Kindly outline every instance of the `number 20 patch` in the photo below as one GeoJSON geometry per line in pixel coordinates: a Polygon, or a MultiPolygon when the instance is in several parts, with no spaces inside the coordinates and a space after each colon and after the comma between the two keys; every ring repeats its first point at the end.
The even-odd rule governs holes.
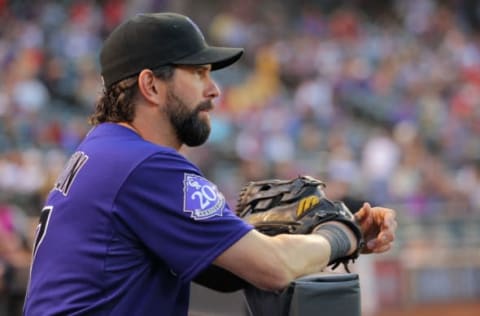
{"type": "Polygon", "coordinates": [[[202,220],[210,218],[214,216],[222,216],[222,213],[225,206],[225,199],[222,193],[218,191],[217,186],[200,176],[192,174],[184,174],[184,212],[191,212],[191,217],[197,220],[202,220]]]}

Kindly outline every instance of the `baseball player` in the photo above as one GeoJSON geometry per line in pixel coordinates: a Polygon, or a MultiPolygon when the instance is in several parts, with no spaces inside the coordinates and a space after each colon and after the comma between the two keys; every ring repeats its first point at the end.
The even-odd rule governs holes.
{"type": "MultiPolygon", "coordinates": [[[[216,185],[204,177],[199,169],[178,152],[182,146],[199,146],[207,140],[210,130],[209,112],[213,109],[213,101],[221,93],[211,77],[211,71],[223,68],[237,61],[242,55],[243,49],[209,46],[198,27],[187,16],[171,13],[138,14],[118,26],[105,41],[100,56],[101,73],[104,83],[104,93],[91,117],[92,129],[74,153],[53,186],[42,211],[36,233],[31,274],[24,307],[24,315],[187,315],[190,282],[197,281],[217,289],[234,289],[242,283],[233,284],[234,278],[221,278],[231,274],[259,288],[273,290],[285,288],[294,278],[321,270],[332,260],[356,251],[358,240],[349,227],[339,222],[332,225],[338,228],[318,229],[316,234],[267,236],[257,231],[233,213],[216,185]]],[[[363,234],[368,233],[368,246],[365,251],[382,252],[390,249],[396,226],[394,210],[366,205],[357,215],[363,234]]]]}

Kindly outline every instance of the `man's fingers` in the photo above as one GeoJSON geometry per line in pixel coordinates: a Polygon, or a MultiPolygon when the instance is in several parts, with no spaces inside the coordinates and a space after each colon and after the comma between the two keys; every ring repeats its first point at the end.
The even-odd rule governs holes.
{"type": "Polygon", "coordinates": [[[392,243],[390,243],[381,247],[376,248],[371,251],[374,253],[382,253],[387,251],[391,249],[392,245],[392,243]]]}
{"type": "Polygon", "coordinates": [[[362,231],[364,231],[368,229],[372,224],[374,220],[372,214],[372,210],[369,203],[364,203],[360,211],[355,214],[355,218],[358,224],[362,227],[362,231]]]}
{"type": "Polygon", "coordinates": [[[360,222],[364,220],[369,214],[371,207],[369,203],[367,202],[365,202],[362,207],[355,215],[356,220],[360,222]]]}
{"type": "Polygon", "coordinates": [[[386,221],[387,228],[393,232],[396,231],[397,225],[398,225],[397,221],[393,218],[389,220],[386,220],[386,221]]]}
{"type": "Polygon", "coordinates": [[[380,233],[379,238],[380,242],[384,244],[386,243],[390,243],[394,241],[395,237],[394,233],[390,231],[385,231],[380,233]]]}
{"type": "Polygon", "coordinates": [[[377,253],[384,252],[392,248],[393,243],[392,241],[388,242],[380,242],[377,240],[372,240],[367,243],[367,247],[370,252],[377,253]]]}
{"type": "Polygon", "coordinates": [[[387,235],[386,237],[380,236],[383,238],[387,238],[388,241],[392,241],[395,237],[395,232],[397,227],[397,223],[395,219],[394,215],[390,216],[385,216],[383,224],[381,228],[381,231],[379,235],[387,235]]]}
{"type": "Polygon", "coordinates": [[[394,232],[381,232],[378,236],[377,238],[368,241],[367,244],[367,248],[371,250],[390,244],[394,241],[395,237],[393,233],[394,232]]]}
{"type": "Polygon", "coordinates": [[[377,241],[374,239],[369,241],[368,241],[366,245],[369,250],[373,250],[377,245],[377,241]]]}
{"type": "Polygon", "coordinates": [[[395,212],[391,209],[380,207],[371,208],[371,207],[368,203],[364,203],[364,205],[358,213],[357,219],[362,227],[367,243],[365,249],[361,252],[366,253],[379,253],[387,251],[391,249],[395,236],[395,232],[397,227],[397,223],[395,217],[395,212]]]}

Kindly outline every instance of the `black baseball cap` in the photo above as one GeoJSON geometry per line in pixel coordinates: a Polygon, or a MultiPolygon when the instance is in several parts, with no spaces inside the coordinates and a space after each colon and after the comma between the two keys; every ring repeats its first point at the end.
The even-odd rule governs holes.
{"type": "Polygon", "coordinates": [[[105,86],[107,87],[121,80],[140,73],[144,69],[153,69],[166,65],[202,65],[211,64],[213,71],[230,65],[239,59],[243,53],[243,48],[221,47],[209,46],[206,42],[204,36],[196,24],[189,17],[176,13],[164,12],[157,13],[138,14],[124,22],[115,28],[105,41],[100,54],[101,73],[105,86]]]}

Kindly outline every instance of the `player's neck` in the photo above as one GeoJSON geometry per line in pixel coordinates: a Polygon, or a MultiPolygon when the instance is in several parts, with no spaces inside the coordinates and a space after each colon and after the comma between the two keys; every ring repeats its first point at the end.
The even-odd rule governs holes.
{"type": "Polygon", "coordinates": [[[135,127],[133,123],[122,122],[118,122],[117,124],[127,128],[133,131],[139,135],[140,137],[145,138],[141,135],[143,134],[135,127]]]}
{"type": "Polygon", "coordinates": [[[118,124],[127,128],[133,131],[139,135],[139,136],[145,140],[162,146],[169,147],[173,148],[178,151],[183,147],[177,142],[166,141],[173,138],[167,136],[169,135],[164,135],[165,133],[169,134],[167,130],[158,131],[157,133],[153,132],[150,132],[146,129],[138,128],[136,122],[118,122],[118,124]]]}

